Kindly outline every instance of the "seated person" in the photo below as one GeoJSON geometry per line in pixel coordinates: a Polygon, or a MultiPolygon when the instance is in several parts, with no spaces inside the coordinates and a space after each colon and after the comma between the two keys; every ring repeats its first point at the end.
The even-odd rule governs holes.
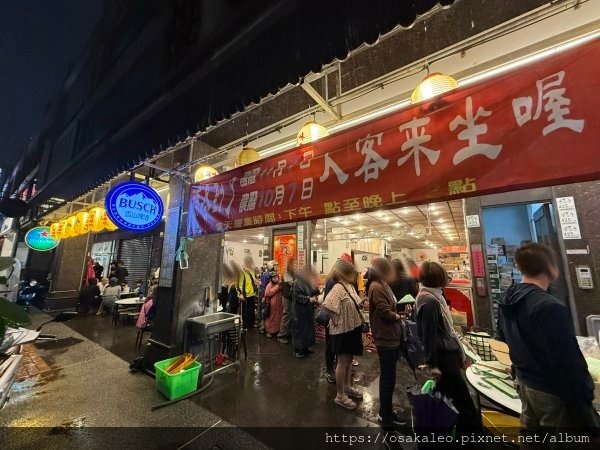
{"type": "Polygon", "coordinates": [[[79,312],[82,314],[94,314],[97,310],[100,299],[100,290],[96,278],[88,278],[88,284],[82,288],[79,294],[79,312]]]}
{"type": "Polygon", "coordinates": [[[133,291],[134,292],[143,297],[146,293],[145,284],[144,286],[143,280],[139,279],[136,282],[136,286],[133,291]]]}
{"type": "Polygon", "coordinates": [[[104,289],[104,293],[102,297],[102,302],[98,310],[97,315],[101,315],[106,307],[110,309],[111,313],[114,306],[114,302],[119,299],[122,292],[121,288],[116,277],[112,277],[109,281],[109,285],[104,289]]]}

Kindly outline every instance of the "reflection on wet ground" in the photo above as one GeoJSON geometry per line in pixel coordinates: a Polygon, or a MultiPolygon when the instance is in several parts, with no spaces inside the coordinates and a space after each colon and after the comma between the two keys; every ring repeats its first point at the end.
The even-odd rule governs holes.
{"type": "MultiPolygon", "coordinates": [[[[348,411],[334,404],[335,385],[328,382],[324,375],[324,342],[318,342],[314,348],[316,353],[303,359],[293,357],[291,346],[279,343],[276,339],[268,339],[254,330],[247,333],[248,357],[237,370],[225,371],[217,374],[211,387],[193,400],[216,415],[239,427],[310,426],[346,427],[351,426],[377,426],[379,365],[376,353],[366,353],[357,359],[360,365],[355,368],[355,381],[365,397],[356,410],[348,411]]],[[[131,361],[137,354],[134,344],[137,330],[134,326],[113,326],[109,317],[86,316],[77,318],[65,324],[127,361],[131,361]]],[[[395,405],[409,411],[404,387],[415,383],[414,376],[404,361],[398,365],[398,382],[394,399],[395,405]]]]}

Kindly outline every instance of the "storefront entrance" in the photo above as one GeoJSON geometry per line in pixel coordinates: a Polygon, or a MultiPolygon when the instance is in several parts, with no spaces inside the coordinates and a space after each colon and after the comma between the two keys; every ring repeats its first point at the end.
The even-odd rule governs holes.
{"type": "MultiPolygon", "coordinates": [[[[523,203],[482,208],[483,229],[485,237],[488,275],[488,282],[494,315],[493,320],[494,327],[496,326],[497,312],[497,303],[508,287],[521,281],[521,274],[514,262],[514,253],[519,246],[531,242],[538,242],[550,246],[557,254],[561,253],[554,215],[554,209],[550,200],[537,203],[523,203]]],[[[569,296],[561,260],[559,261],[561,272],[560,278],[551,288],[552,294],[563,301],[569,309],[569,296]]]]}

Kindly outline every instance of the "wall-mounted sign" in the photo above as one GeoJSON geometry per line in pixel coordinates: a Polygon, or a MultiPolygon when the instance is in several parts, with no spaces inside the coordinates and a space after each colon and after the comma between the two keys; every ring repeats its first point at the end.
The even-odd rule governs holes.
{"type": "Polygon", "coordinates": [[[485,277],[485,265],[482,246],[481,244],[471,244],[471,262],[473,274],[474,277],[485,277]]]}
{"type": "Polygon", "coordinates": [[[476,228],[480,227],[480,224],[479,215],[475,214],[476,215],[467,215],[466,218],[466,224],[467,228],[476,228]]]}
{"type": "Polygon", "coordinates": [[[467,251],[467,246],[455,245],[457,246],[443,246],[440,251],[440,253],[466,253],[467,251]]]}
{"type": "MultiPolygon", "coordinates": [[[[496,193],[513,190],[600,179],[600,160],[598,153],[600,111],[596,106],[600,91],[600,38],[587,43],[489,79],[446,93],[442,109],[428,102],[407,107],[315,142],[238,167],[191,186],[187,236],[193,236],[354,214],[359,211],[374,211],[496,193]]],[[[569,223],[568,235],[577,236],[576,229],[569,223]]],[[[474,215],[468,225],[479,227],[474,215]]]]}
{"type": "Polygon", "coordinates": [[[557,209],[560,223],[561,225],[563,239],[581,239],[581,234],[573,195],[569,197],[562,197],[556,198],[557,209]]]}
{"type": "Polygon", "coordinates": [[[38,251],[48,251],[53,249],[59,244],[60,240],[55,238],[51,236],[50,231],[50,227],[43,226],[33,228],[27,232],[24,239],[27,246],[32,249],[38,251]]]}
{"type": "Polygon", "coordinates": [[[106,211],[111,221],[120,228],[135,232],[145,232],[157,226],[160,222],[162,218],[164,209],[162,200],[157,192],[152,188],[142,183],[136,182],[127,182],[118,185],[109,191],[105,200],[106,211]]]}

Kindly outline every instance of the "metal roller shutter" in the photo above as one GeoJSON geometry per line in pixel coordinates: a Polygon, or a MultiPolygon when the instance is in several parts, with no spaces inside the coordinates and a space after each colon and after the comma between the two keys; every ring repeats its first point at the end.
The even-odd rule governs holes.
{"type": "Polygon", "coordinates": [[[119,259],[123,261],[130,275],[127,278],[127,282],[130,288],[134,288],[135,284],[138,279],[147,280],[150,268],[150,261],[152,250],[153,237],[149,236],[135,239],[122,240],[119,253],[119,259]]]}

